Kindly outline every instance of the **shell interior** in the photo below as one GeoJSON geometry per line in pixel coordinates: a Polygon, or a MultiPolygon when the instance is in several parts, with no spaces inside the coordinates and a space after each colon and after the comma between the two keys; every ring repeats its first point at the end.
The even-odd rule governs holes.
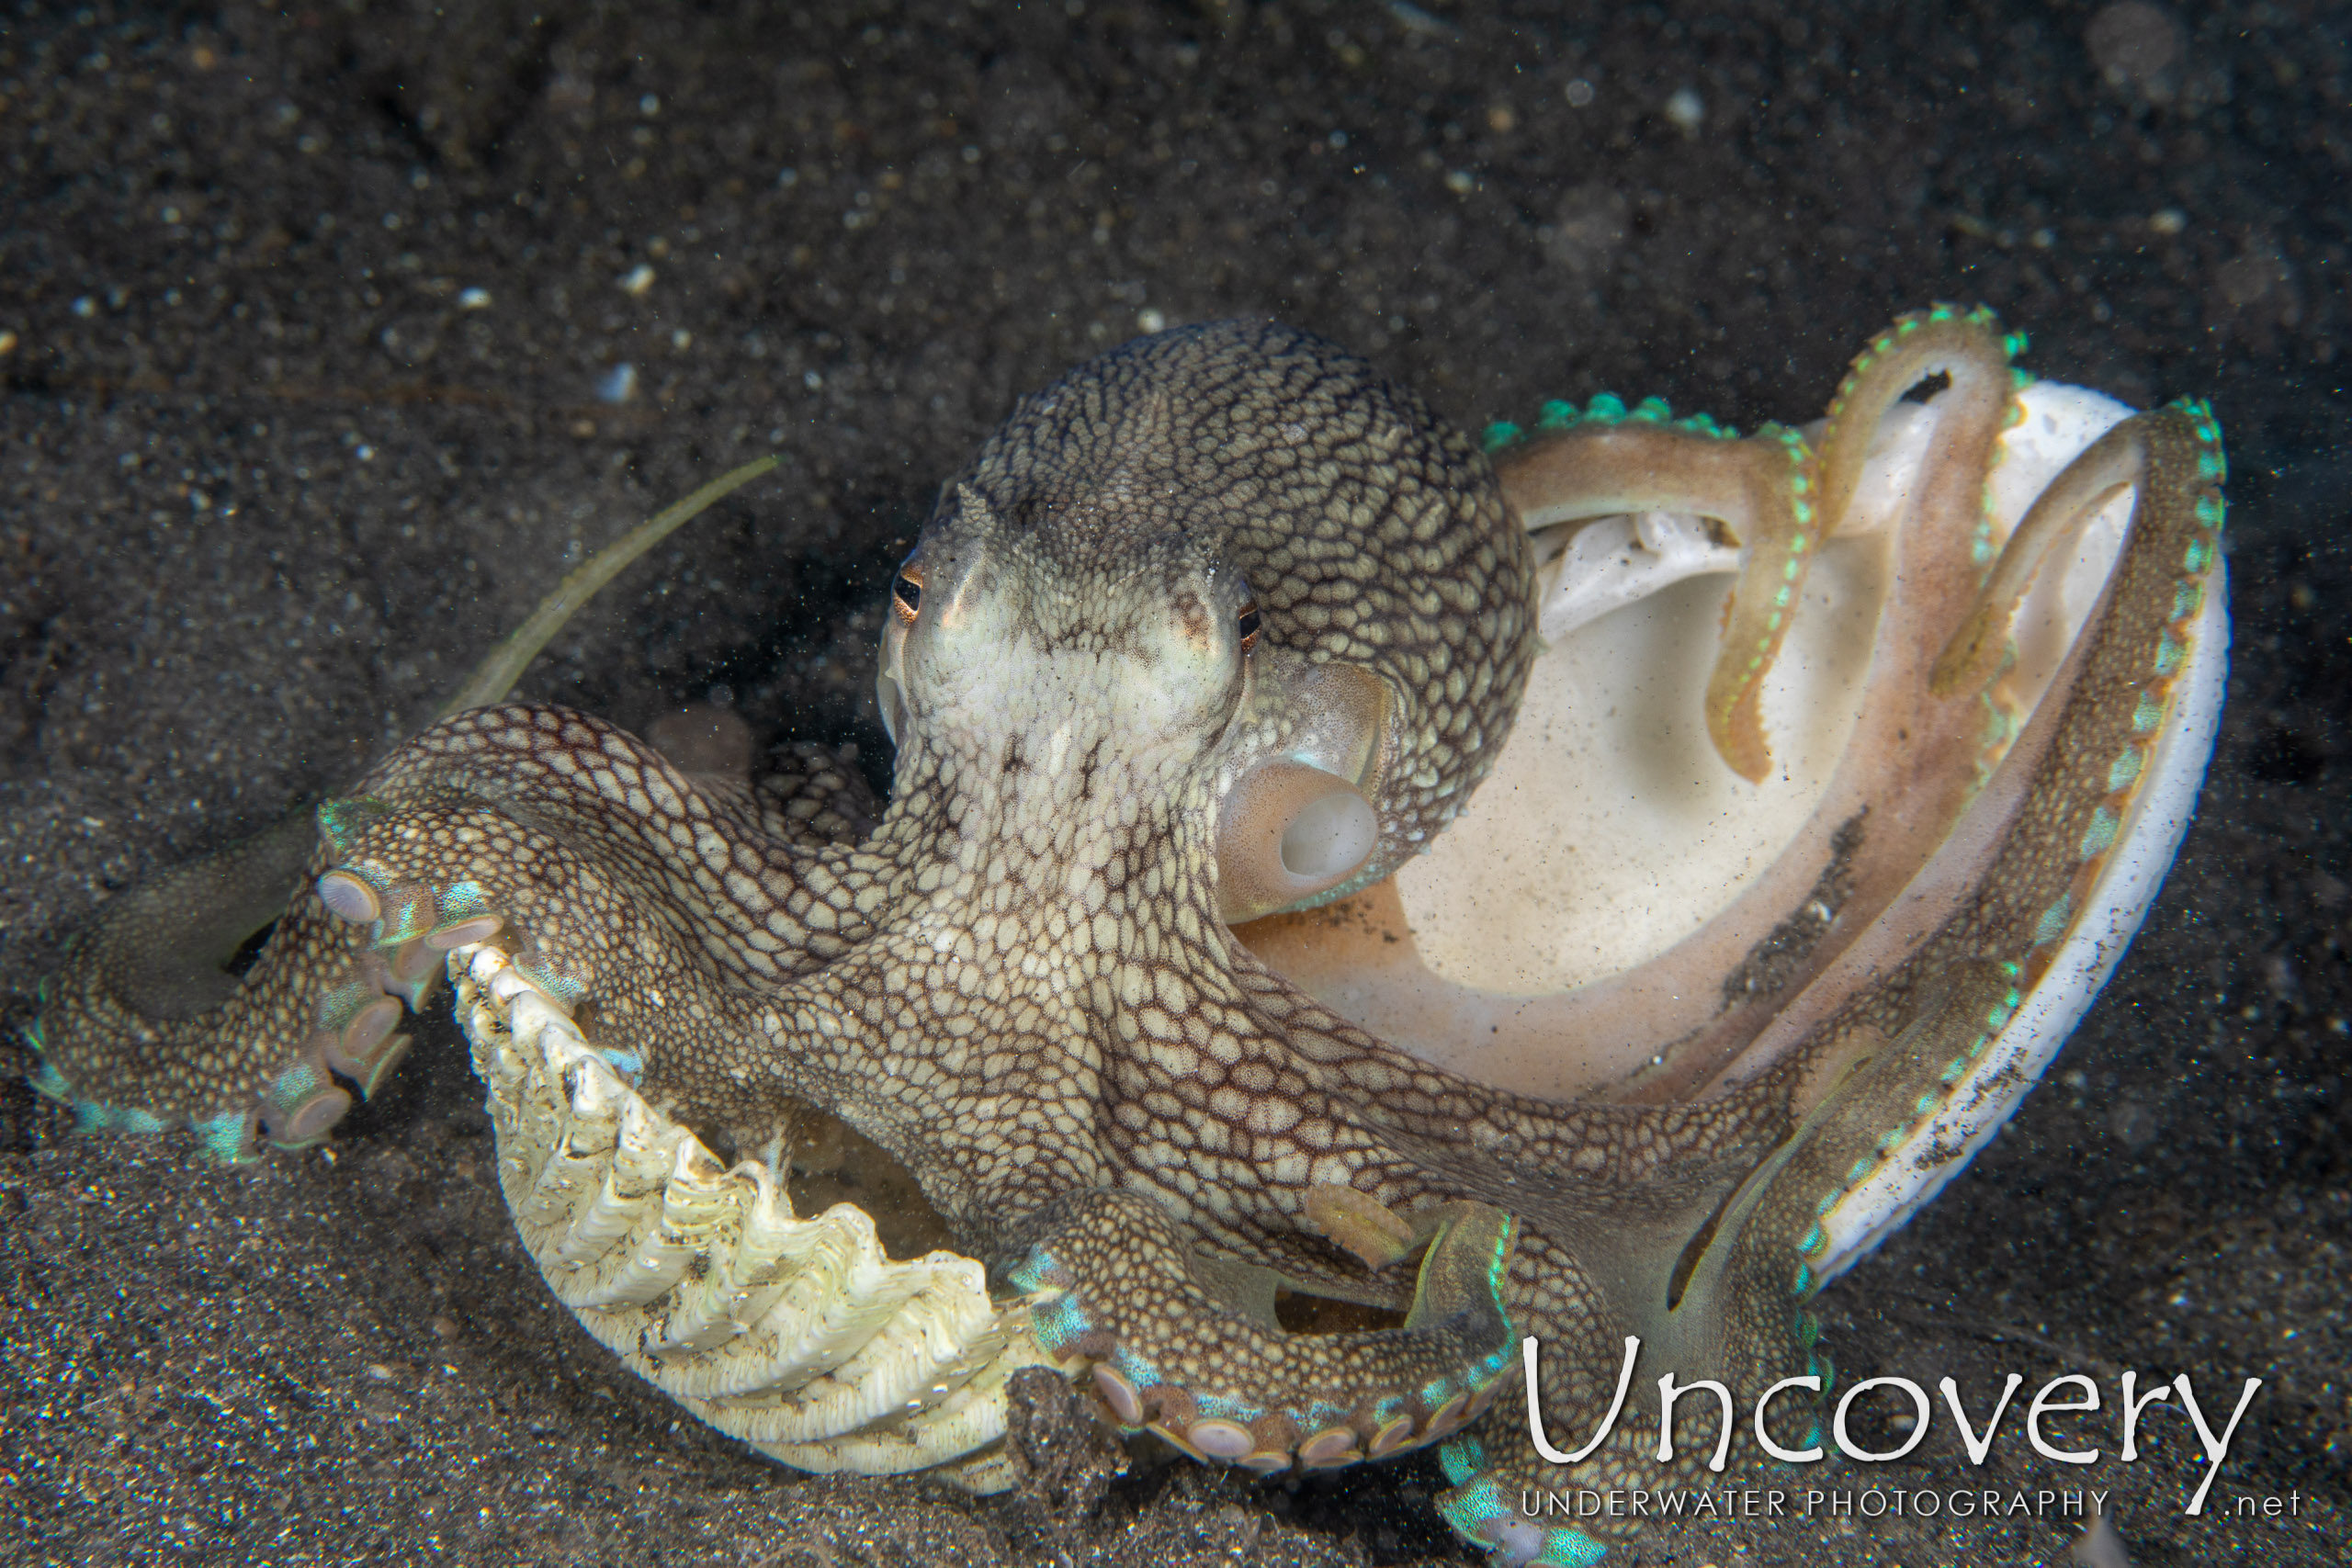
{"type": "MultiPolygon", "coordinates": [[[[1544,996],[1603,979],[1670,949],[1762,874],[1816,805],[1853,729],[1880,606],[1887,592],[1892,534],[1932,425],[1917,404],[1903,404],[1881,425],[1854,512],[1825,544],[1766,686],[1762,713],[1777,765],[1761,785],[1737,778],[1709,746],[1702,704],[1738,549],[1709,539],[1703,520],[1665,513],[1601,519],[1558,541],[1537,516],[1539,632],[1545,643],[1512,732],[1488,777],[1430,852],[1398,869],[1395,884],[1422,961],[1438,976],[1493,992],[1544,996]]],[[[2093,391],[2040,381],[2021,392],[2026,417],[2004,434],[1992,484],[1996,530],[2003,537],[2064,464],[2132,411],[2093,391]]],[[[2084,526],[2065,572],[2045,572],[2018,618],[2021,697],[2036,698],[2090,612],[2116,556],[2131,505],[2126,495],[2084,526]]]]}
{"type": "MultiPolygon", "coordinates": [[[[1570,521],[1537,513],[1523,519],[1537,537],[1540,655],[1515,727],[1488,779],[1434,846],[1369,896],[1363,919],[1391,933],[1384,959],[1377,941],[1317,949],[1327,939],[1298,919],[1243,931],[1261,955],[1344,1016],[1454,1071],[1556,1098],[1615,1094],[1630,1066],[1623,1043],[1666,999],[1620,978],[1640,964],[1710,994],[1736,952],[1715,955],[1695,943],[1716,913],[1765,875],[1815,811],[1855,726],[1893,569],[1893,543],[1934,427],[1918,404],[1898,403],[1880,424],[1855,503],[1820,550],[1762,702],[1775,766],[1759,784],[1735,775],[1710,747],[1702,704],[1738,549],[1708,518],[1662,513],[1570,521]],[[1521,1081],[1525,1063],[1483,1073],[1478,1042],[1586,989],[1595,1000],[1572,1033],[1546,1039],[1542,1081],[1521,1081]]],[[[2217,728],[2227,654],[2226,581],[2217,558],[2140,789],[2103,871],[2048,970],[1934,1115],[1924,1118],[1822,1218],[1829,1246],[1814,1265],[1823,1278],[1849,1268],[1951,1178],[2014,1111],[2098,992],[2143,917],[2187,827],[2217,728]]],[[[2128,491],[2081,525],[2068,553],[2040,573],[2016,616],[2001,697],[2027,725],[2099,604],[2132,512],[2128,491]]],[[[1993,539],[2003,540],[2060,470],[2132,411],[2098,392],[2041,381],[2023,388],[1986,485],[1993,539]]],[[[1966,811],[1887,913],[1953,896],[1981,852],[1966,811]]],[[[1865,985],[1888,942],[1860,939],[1813,983],[1816,995],[1865,985]]],[[[1756,1036],[1738,1072],[1772,1058],[1803,1023],[1786,1017],[1756,1036]]],[[[1994,763],[1974,803],[1989,804],[2025,775],[1994,763]]]]}

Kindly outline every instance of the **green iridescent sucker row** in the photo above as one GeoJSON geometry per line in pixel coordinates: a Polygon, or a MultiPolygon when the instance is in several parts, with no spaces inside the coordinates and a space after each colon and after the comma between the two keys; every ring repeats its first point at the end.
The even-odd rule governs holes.
{"type": "MultiPolygon", "coordinates": [[[[2076,897],[2070,886],[2041,910],[2025,940],[2022,955],[1992,961],[1999,984],[1999,997],[1985,1008],[1966,1045],[1943,1064],[1932,1087],[1908,1106],[1909,1119],[1882,1134],[1871,1149],[1856,1158],[1840,1182],[1818,1201],[1816,1224],[1795,1244],[1799,1260],[1791,1280],[1792,1293],[1802,1302],[1817,1293],[1824,1280],[1815,1267],[1831,1245],[1825,1225],[1827,1216],[1928,1119],[1937,1114],[2019,1012],[2054,951],[2076,924],[2076,897]]],[[[2226,502],[2218,489],[2228,474],[2222,433],[2208,402],[2182,398],[2160,412],[2186,423],[2196,444],[2197,480],[2203,488],[2186,508],[2196,530],[2182,548],[2180,569],[2188,579],[2176,585],[2168,622],[2159,638],[2148,672],[2167,687],[2184,664],[2183,629],[2203,608],[2204,578],[2219,558],[2219,536],[2226,517],[2226,502]]],[[[2074,848],[2078,877],[2091,874],[2117,843],[2124,821],[2120,803],[2139,784],[2148,754],[2168,710],[2165,697],[2153,688],[2142,689],[2130,719],[2131,738],[2111,761],[2103,783],[2108,797],[2096,805],[2074,848]]],[[[2025,335],[2016,332],[2004,340],[2007,353],[2022,351],[2025,335]]],[[[2011,719],[2001,737],[2005,744],[2021,729],[2021,720],[2011,719]]],[[[2011,648],[1999,667],[2004,672],[2015,660],[2011,648]]],[[[1978,311],[1971,319],[1989,321],[1989,312],[1978,311]]],[[[1882,353],[1889,341],[1883,337],[1872,345],[1882,353]]]]}
{"type": "MultiPolygon", "coordinates": [[[[21,1038],[34,1054],[37,1066],[25,1080],[37,1094],[72,1110],[77,1132],[152,1134],[168,1131],[174,1122],[144,1108],[118,1106],[78,1095],[68,1079],[49,1058],[43,1016],[51,1001],[51,983],[45,976],[35,988],[35,1017],[21,1030],[21,1038]]],[[[189,1120],[187,1124],[198,1145],[199,1157],[209,1163],[229,1165],[247,1163],[261,1156],[250,1145],[250,1117],[239,1112],[225,1112],[189,1120]]],[[[70,953],[88,938],[78,932],[66,945],[70,953]]]]}
{"type": "MultiPolygon", "coordinates": [[[[647,550],[725,497],[774,469],[781,459],[770,455],[741,466],[632,528],[570,573],[511,637],[473,671],[442,708],[444,715],[501,701],[539,650],[598,590],[647,550]]],[[[22,1032],[40,1062],[29,1080],[38,1092],[73,1106],[79,1126],[128,1133],[163,1131],[175,1122],[144,1109],[119,1107],[80,1095],[51,1059],[43,1023],[52,1001],[46,978],[37,991],[35,1019],[22,1032]]],[[[255,1108],[186,1118],[205,1158],[239,1165],[261,1158],[263,1151],[254,1137],[255,1108]]],[[[338,851],[374,817],[392,809],[383,801],[362,798],[323,803],[315,815],[316,827],[338,851]]],[[[311,1064],[298,1064],[260,1091],[255,1103],[263,1111],[293,1103],[288,1096],[331,1088],[311,1064]]],[[[68,963],[83,955],[87,932],[76,934],[64,950],[68,963]]],[[[313,1136],[277,1145],[296,1148],[319,1141],[313,1136]]],[[[273,839],[275,829],[253,842],[273,839]]]]}
{"type": "Polygon", "coordinates": [[[1506,1520],[1543,1530],[1543,1546],[1537,1555],[1522,1560],[1532,1568],[1593,1568],[1608,1556],[1608,1548],[1577,1526],[1534,1526],[1521,1515],[1496,1479],[1483,1441],[1467,1432],[1442,1444],[1437,1453],[1451,1489],[1439,1496],[1435,1505],[1442,1517],[1464,1540],[1495,1548],[1501,1545],[1490,1527],[1506,1520]]]}
{"type": "Polygon", "coordinates": [[[1499,420],[1487,425],[1481,442],[1489,457],[1528,439],[1532,434],[1563,431],[1589,424],[1604,426],[1632,424],[1668,429],[1711,439],[1737,440],[1740,433],[1702,412],[1677,419],[1665,399],[1652,396],[1630,406],[1617,394],[1603,392],[1591,397],[1581,410],[1574,402],[1553,399],[1543,403],[1532,433],[1515,423],[1499,420]]]}
{"type": "MultiPolygon", "coordinates": [[[[1516,1245],[1516,1223],[1503,1217],[1487,1249],[1481,1276],[1486,1305],[1499,1326],[1493,1348],[1437,1375],[1374,1397],[1345,1403],[1320,1396],[1291,1404],[1198,1387],[1127,1342],[1114,1325],[1091,1317],[1082,1302],[1072,1271],[1048,1247],[1039,1246],[1006,1276],[1008,1283],[1026,1296],[1032,1334],[1040,1349],[1060,1359],[1085,1354],[1094,1361],[1099,1384],[1120,1390],[1135,1407],[1114,1415],[1129,1430],[1150,1425],[1175,1437],[1199,1437],[1201,1422],[1246,1427],[1271,1419],[1285,1423],[1298,1435],[1338,1432],[1363,1417],[1379,1437],[1351,1457],[1385,1457],[1441,1438],[1476,1416],[1499,1389],[1514,1357],[1518,1336],[1504,1302],[1503,1284],[1516,1245]],[[1180,1434],[1142,1416],[1145,1398],[1161,1389],[1179,1391],[1190,1407],[1191,1431],[1180,1434]],[[1108,1346],[1083,1347],[1091,1336],[1112,1338],[1108,1346]],[[1415,1421],[1412,1404],[1418,1403],[1423,1419],[1415,1421]]],[[[1425,1258],[1404,1328],[1412,1331],[1447,1309],[1431,1280],[1439,1267],[1433,1256],[1425,1258]]],[[[1266,1470],[1285,1467],[1289,1460],[1278,1452],[1230,1458],[1250,1468],[1266,1470]]],[[[1301,1441],[1296,1457],[1305,1463],[1314,1444],[1301,1441]]],[[[1442,1231],[1431,1244],[1432,1254],[1445,1242],[1442,1231]]]]}
{"type": "MultiPolygon", "coordinates": [[[[1904,1124],[1881,1133],[1817,1208],[1822,1221],[1909,1136],[1920,1119],[1935,1114],[2024,1003],[2023,965],[2004,964],[2004,983],[1979,1024],[1927,1092],[1916,1094],[1904,1124]]],[[[1465,1435],[1445,1448],[1448,1473],[1459,1490],[1441,1502],[1449,1519],[1466,1538],[1500,1542],[1487,1530],[1513,1513],[1488,1475],[1484,1446],[1465,1435]]],[[[1894,324],[1858,356],[1828,412],[1833,431],[1858,383],[1926,328],[1953,321],[1996,332],[1992,311],[1940,306],[1894,324]]],[[[1817,1348],[1818,1327],[1803,1305],[1823,1283],[1816,1266],[1832,1243],[1824,1224],[1816,1222],[1799,1239],[1790,1293],[1796,1298],[1795,1339],[1804,1348],[1806,1372],[1830,1385],[1835,1367],[1817,1348]]],[[[2226,513],[2219,494],[2198,494],[2188,504],[2205,534],[2182,546],[2179,564],[2191,579],[2200,578],[2219,555],[2211,536],[2226,513]]],[[[2213,486],[2227,474],[2217,429],[2202,404],[2176,405],[2193,424],[2201,448],[2195,463],[2199,480],[2213,486]]],[[[1992,762],[2019,737],[2023,720],[2002,712],[1988,684],[1977,694],[1987,718],[1985,739],[1992,755],[1979,761],[1977,784],[1986,782],[1992,762]]],[[[2018,932],[2036,952],[2062,940],[2075,922],[2077,899],[2063,893],[2018,932]]],[[[1544,1549],[1530,1562],[1598,1562],[1603,1550],[1583,1531],[1560,1529],[1541,1533],[1544,1549]]],[[[2086,865],[2108,854],[2121,832],[2120,813],[2102,807],[2081,829],[2075,858],[2086,865]]],[[[1979,493],[1977,534],[1968,541],[1971,555],[1987,576],[1998,554],[1989,468],[1979,493]]],[[[2032,375],[2011,365],[2002,381],[1996,431],[2014,429],[2025,417],[2019,394],[2035,383],[2032,375]]],[[[2156,679],[2166,682],[2187,666],[2186,634],[2168,627],[2154,651],[2149,669],[2156,679]]],[[[2170,595],[2171,620],[2180,627],[2201,608],[2205,589],[2194,580],[2178,585],[2170,595]]],[[[2133,732],[2144,741],[2160,726],[2165,707],[2143,694],[2133,717],[2133,732]]],[[[2109,776],[2110,792],[2129,788],[2143,769],[2137,749],[2118,759],[2109,776]]],[[[1500,453],[1529,439],[1532,433],[1507,422],[1489,428],[1488,452],[1500,453]]],[[[2005,360],[2027,349],[2026,334],[2013,331],[1992,340],[2005,360]]],[[[1801,483],[1792,491],[1798,522],[1810,525],[1811,501],[1801,483]]],[[[1572,405],[1554,405],[1571,416],[1545,423],[1556,430],[1587,422],[1572,405]]],[[[1623,423],[1623,404],[1607,399],[1598,410],[1605,421],[1623,423]]],[[[1534,1538],[1535,1521],[1524,1520],[1506,1532],[1522,1542],[1534,1538]]],[[[1645,423],[1665,424],[1668,420],[1663,402],[1654,402],[1645,423]]],[[[1811,446],[1791,432],[1790,450],[1811,457],[1811,446]]],[[[1997,464],[2004,449],[1996,445],[1989,459],[1997,464]]],[[[2009,647],[2003,668],[2016,660],[2009,647]]]]}

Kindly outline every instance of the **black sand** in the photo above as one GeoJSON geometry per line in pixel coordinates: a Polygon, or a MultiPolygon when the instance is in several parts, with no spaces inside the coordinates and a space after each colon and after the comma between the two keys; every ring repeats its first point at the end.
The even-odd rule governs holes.
{"type": "MultiPolygon", "coordinates": [[[[2233,455],[2232,698],[2199,818],[2162,900],[2107,996],[2008,1132],[1920,1220],[1824,1299],[1840,1367],[1992,1386],[2001,1371],[2192,1373],[2219,1394],[2267,1379],[2202,1518],[2181,1517],[2195,1449],[2167,1416],[2160,1458],[2080,1472],[2005,1449],[1980,1476],[1939,1433],[1917,1461],[1794,1484],[2103,1488],[2136,1564],[2333,1564],[2352,1550],[2352,1120],[2345,1088],[2352,613],[2346,345],[2352,9],[2316,3],[2181,7],[2172,35],[2143,6],[1572,7],[1273,3],[820,6],[351,5],[17,7],[0,24],[0,972],[19,1024],[62,938],[113,889],[330,792],[413,726],[577,554],[724,468],[774,447],[787,467],[655,553],[564,637],[523,688],[642,726],[684,700],[720,694],[769,737],[853,736],[882,764],[869,699],[874,604],[935,487],[1020,392],[1155,321],[1272,312],[1355,345],[1472,426],[1608,388],[1751,423],[1815,414],[1866,333],[1931,299],[1989,302],[2033,335],[2032,368],[2139,401],[2211,397],[2233,455]],[[2296,1518],[2233,1519],[2236,1500],[2294,1495],[2296,1518]]],[[[1471,1561],[1429,1514],[1430,1461],[1291,1487],[1179,1466],[1109,1479],[1100,1445],[1048,1402],[1026,1435],[1048,1478],[1010,1501],[786,1473],[673,1416],[571,1324],[510,1239],[471,1080],[446,1029],[327,1149],[229,1172],[201,1167],[183,1139],[86,1141],[16,1080],[0,1092],[0,1560],[61,1562],[895,1563],[1471,1561]]],[[[1736,1523],[1661,1532],[1611,1561],[1781,1564],[2057,1563],[2075,1534],[2042,1519],[1736,1523]]]]}

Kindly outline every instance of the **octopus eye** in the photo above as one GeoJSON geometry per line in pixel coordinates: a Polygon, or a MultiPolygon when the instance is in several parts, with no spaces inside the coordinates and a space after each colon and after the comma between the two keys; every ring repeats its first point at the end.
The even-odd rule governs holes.
{"type": "Polygon", "coordinates": [[[902,567],[894,581],[893,593],[897,612],[907,621],[912,622],[919,614],[922,601],[922,585],[919,572],[911,567],[902,567]]]}
{"type": "Polygon", "coordinates": [[[1253,603],[1243,607],[1237,617],[1237,627],[1242,651],[1246,653],[1254,646],[1260,629],[1261,620],[1260,611],[1253,603]]]}

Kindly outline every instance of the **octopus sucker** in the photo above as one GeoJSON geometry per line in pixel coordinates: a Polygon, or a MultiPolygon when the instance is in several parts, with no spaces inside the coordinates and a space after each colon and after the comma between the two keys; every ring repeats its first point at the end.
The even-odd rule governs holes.
{"type": "Polygon", "coordinates": [[[1475,443],[1361,359],[1272,322],[1213,322],[1137,339],[1023,400],[947,485],[889,590],[876,694],[898,752],[887,807],[820,749],[755,782],[740,725],[669,724],[649,743],[589,715],[503,698],[514,654],[308,822],[119,898],[45,992],[38,1085],[101,1129],[191,1127],[221,1158],[317,1140],[399,1063],[404,1019],[449,978],[498,1137],[500,1179],[526,1250],[590,1334],[696,1416],[790,1465],[1010,1483],[1009,1380],[1053,1367],[1114,1427],[1261,1475],[1329,1469],[1438,1445],[1453,1528],[1511,1562],[1594,1563],[1605,1540],[1510,1507],[1521,1486],[1657,1484],[1657,1426],[1635,1414],[1565,1472],[1538,1453],[1529,1423],[1592,1431],[1621,1363],[1750,1390],[1828,1371],[1809,1299],[1933,1193],[2012,1109],[2104,979],[2170,861],[2211,745],[2226,645],[2219,429],[2199,404],[2143,412],[2021,376],[1990,313],[1937,306],[1872,340],[1819,423],[1753,434],[1605,397],[1475,443]],[[885,1246],[879,1214],[849,1201],[796,1207],[788,1176],[854,1145],[918,1189],[929,1243],[885,1246]],[[229,927],[283,904],[276,930],[241,981],[217,972],[229,927]],[[1527,1345],[1544,1371],[1533,1412],[1513,1373],[1527,1345]]]}

